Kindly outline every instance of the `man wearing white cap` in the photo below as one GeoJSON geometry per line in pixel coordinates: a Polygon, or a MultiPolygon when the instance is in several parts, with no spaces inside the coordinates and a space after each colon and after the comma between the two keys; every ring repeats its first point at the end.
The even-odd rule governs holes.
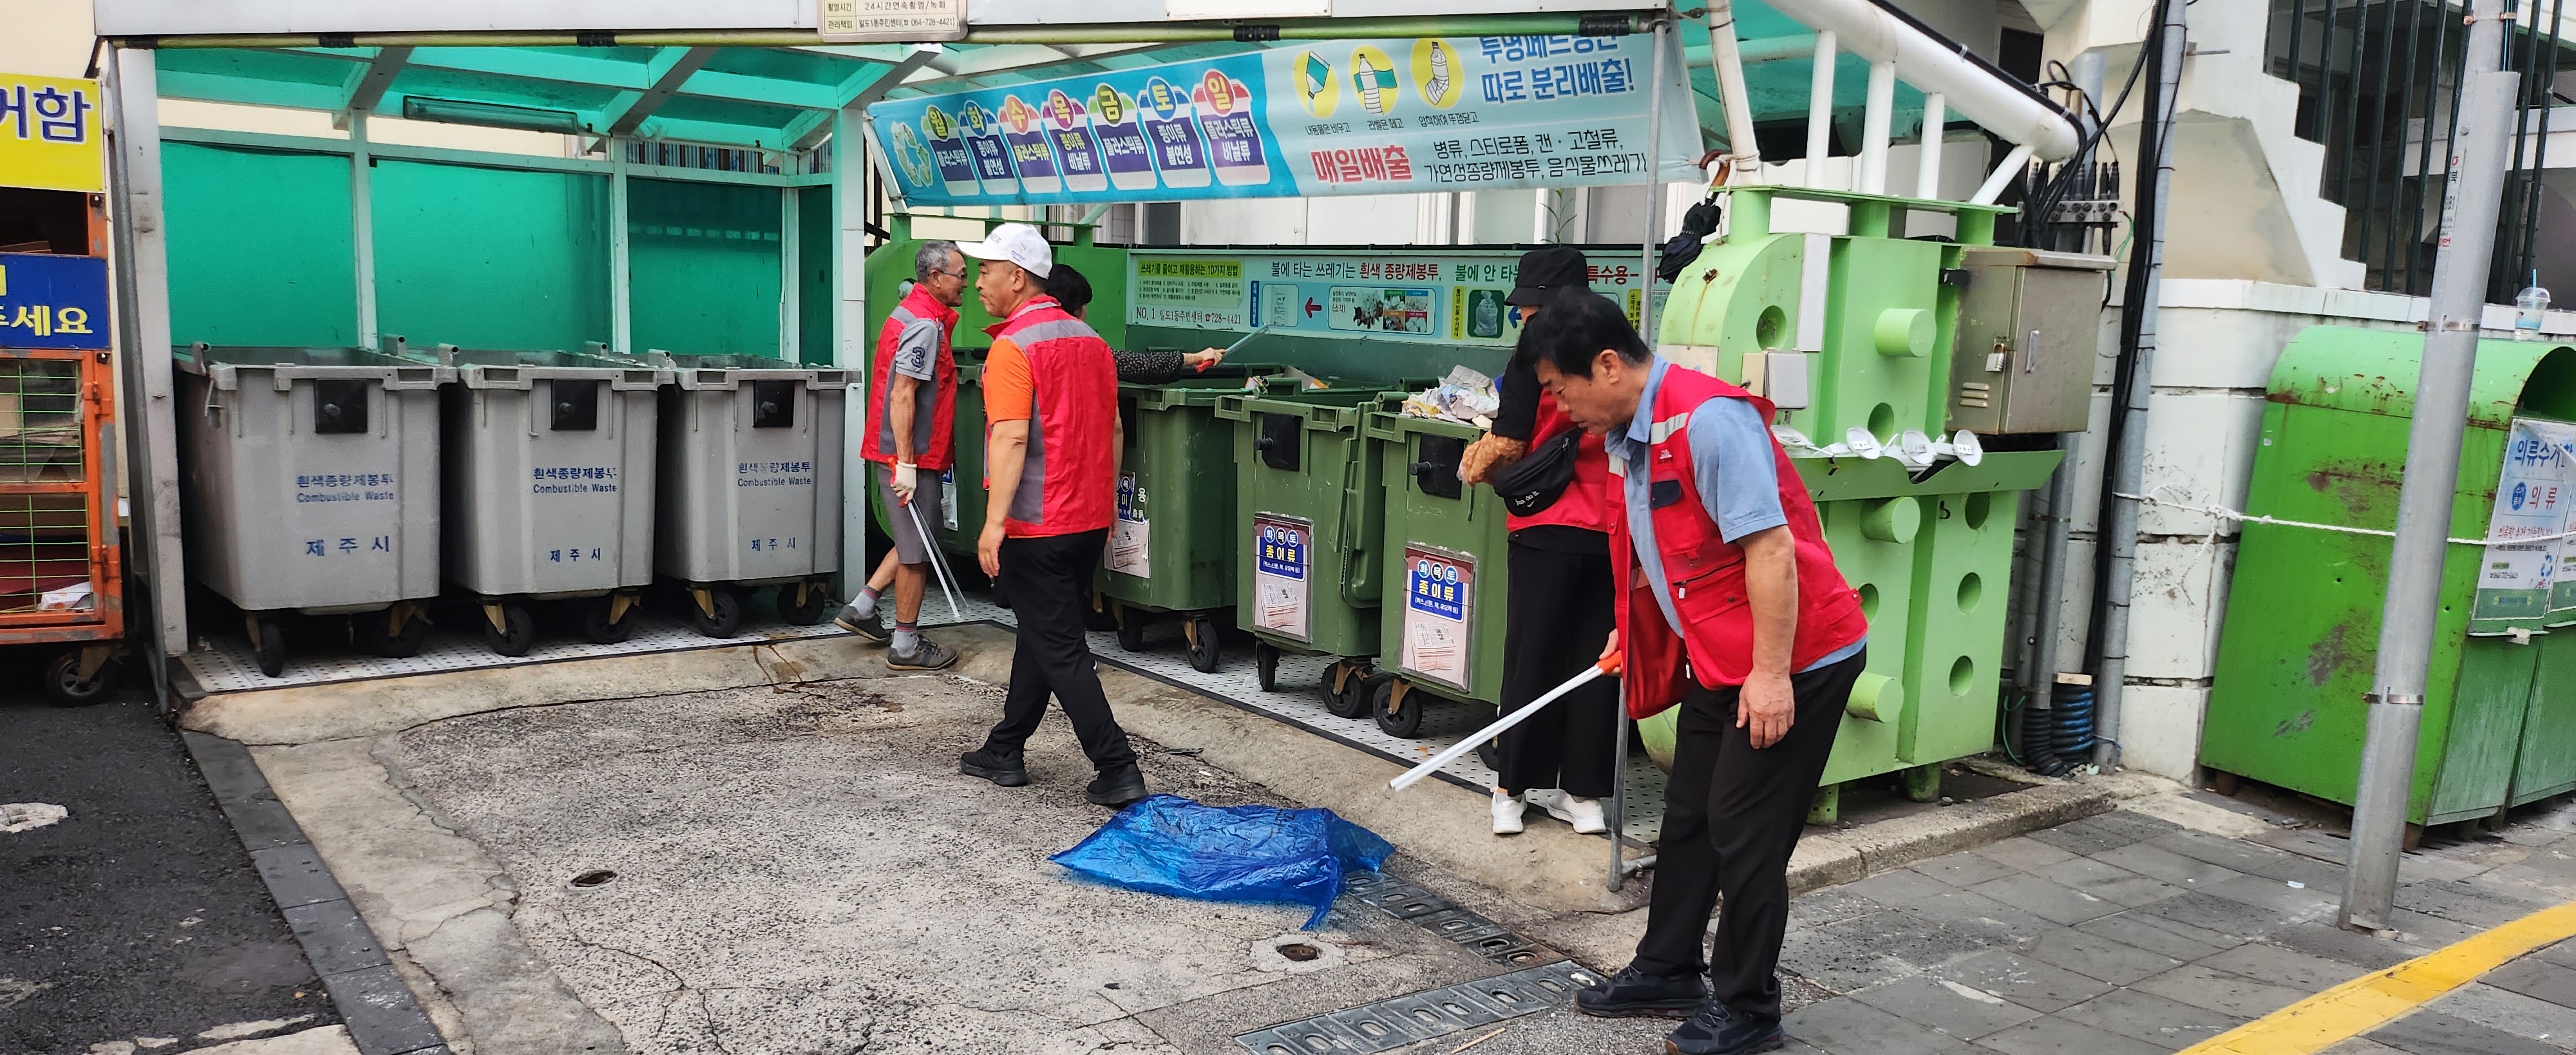
{"type": "Polygon", "coordinates": [[[1091,657],[1082,620],[1083,589],[1098,566],[1112,520],[1121,433],[1114,357],[1103,339],[1044,292],[1053,265],[1052,250],[1034,227],[1008,222],[959,250],[980,262],[976,288],[983,309],[1001,322],[987,329],[993,340],[981,381],[987,425],[987,512],[978,547],[981,566],[1008,598],[1020,625],[1004,713],[983,747],[962,756],[959,771],[1010,788],[1028,783],[1023,746],[1038,727],[1050,694],[1061,704],[1097,774],[1085,796],[1094,803],[1118,809],[1147,795],[1135,753],[1111,712],[1091,657]]]}

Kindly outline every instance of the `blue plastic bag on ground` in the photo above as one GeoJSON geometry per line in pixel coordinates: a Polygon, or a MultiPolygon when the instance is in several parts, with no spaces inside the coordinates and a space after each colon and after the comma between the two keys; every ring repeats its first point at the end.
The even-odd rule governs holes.
{"type": "Polygon", "coordinates": [[[1093,834],[1050,860],[1095,880],[1121,887],[1203,900],[1309,905],[1314,910],[1302,929],[1318,928],[1342,889],[1344,872],[1355,869],[1377,870],[1393,849],[1383,838],[1324,809],[1287,809],[1255,805],[1212,807],[1172,795],[1154,795],[1128,807],[1093,834]]]}

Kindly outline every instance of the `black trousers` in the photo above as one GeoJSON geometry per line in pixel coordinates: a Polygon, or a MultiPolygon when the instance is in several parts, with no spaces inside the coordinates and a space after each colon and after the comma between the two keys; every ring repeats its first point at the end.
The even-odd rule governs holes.
{"type": "Polygon", "coordinates": [[[1138,759],[1106,700],[1085,636],[1083,590],[1099,564],[1108,532],[1104,529],[1067,535],[1008,539],[1000,546],[1000,586],[1018,620],[1017,644],[1001,722],[991,730],[985,748],[1015,758],[1039,726],[1050,695],[1061,705],[1094,769],[1104,773],[1135,765],[1138,759]]]}
{"type": "Polygon", "coordinates": [[[1866,654],[1856,654],[1838,663],[1792,676],[1796,718],[1783,740],[1757,751],[1735,723],[1739,689],[1690,686],[1678,714],[1676,755],[1666,794],[1665,816],[1646,932],[1635,960],[1641,970],[1668,977],[1697,972],[1706,963],[1713,997],[1738,1013],[1775,1018],[1779,1015],[1778,959],[1784,939],[1790,902],[1785,871],[1827,762],[1851,687],[1864,666],[1866,654]],[[1702,961],[1708,922],[1722,892],[1723,902],[1714,950],[1702,961]]]}
{"type": "MultiPolygon", "coordinates": [[[[1508,609],[1501,711],[1508,714],[1594,664],[1615,624],[1613,585],[1616,573],[1606,552],[1578,553],[1529,545],[1515,539],[1509,546],[1508,609]]],[[[1581,798],[1601,798],[1612,794],[1616,739],[1626,728],[1613,720],[1618,708],[1618,682],[1603,678],[1562,698],[1500,736],[1498,782],[1510,793],[1554,787],[1581,798]]]]}

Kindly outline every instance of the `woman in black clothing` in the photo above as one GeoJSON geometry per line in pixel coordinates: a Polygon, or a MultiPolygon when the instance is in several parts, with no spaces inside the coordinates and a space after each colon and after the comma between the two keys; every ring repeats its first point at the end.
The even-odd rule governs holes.
{"type": "MultiPolygon", "coordinates": [[[[1159,351],[1131,352],[1113,350],[1119,382],[1141,384],[1162,384],[1177,380],[1186,374],[1200,372],[1220,361],[1226,355],[1224,350],[1211,347],[1190,353],[1159,351]]],[[[1088,303],[1093,299],[1093,290],[1086,278],[1071,265],[1057,261],[1046,280],[1046,293],[1055,299],[1063,310],[1079,319],[1084,319],[1088,303]]]]}

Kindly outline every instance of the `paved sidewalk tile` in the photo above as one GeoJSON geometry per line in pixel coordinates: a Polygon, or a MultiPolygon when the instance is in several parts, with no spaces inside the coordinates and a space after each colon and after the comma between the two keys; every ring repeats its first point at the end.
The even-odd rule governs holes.
{"type": "Polygon", "coordinates": [[[1910,869],[1896,869],[1872,876],[1844,887],[1847,892],[1887,905],[1897,906],[1954,892],[1959,888],[1924,873],[1910,869]]]}
{"type": "Polygon", "coordinates": [[[2024,873],[2022,869],[1987,856],[1971,852],[1960,852],[1916,863],[1910,869],[1932,877],[1952,886],[1963,888],[2024,873]]]}
{"type": "Polygon", "coordinates": [[[2243,939],[2132,911],[2090,921],[2076,926],[2075,930],[2151,951],[2186,962],[2204,958],[2241,943],[2243,939]]]}
{"type": "Polygon", "coordinates": [[[1971,891],[2007,906],[2019,909],[2061,925],[2070,925],[2117,912],[2127,907],[2036,875],[2019,874],[1978,884],[1971,891]]]}
{"type": "Polygon", "coordinates": [[[2058,925],[2046,919],[1979,894],[1962,890],[1953,890],[1948,893],[1912,901],[1897,909],[1945,927],[1958,933],[1982,939],[1990,944],[2010,946],[2035,939],[2058,925]]]}
{"type": "Polygon", "coordinates": [[[2481,928],[2497,926],[2536,912],[2543,905],[2461,883],[2421,883],[2399,888],[2393,901],[2399,907],[2481,928]]]}
{"type": "Polygon", "coordinates": [[[2339,892],[2310,887],[2261,875],[2248,875],[2205,886],[2206,893],[2256,907],[2287,922],[2330,918],[2335,910],[2340,896],[2339,892]]]}
{"type": "Polygon", "coordinates": [[[2069,928],[2051,932],[2021,953],[2029,958],[2061,967],[2116,985],[2130,984],[2183,965],[2184,960],[2090,933],[2069,928]]]}
{"type": "MultiPolygon", "coordinates": [[[[2036,870],[2035,874],[2086,894],[2126,907],[2136,907],[2182,893],[2186,888],[2141,874],[2097,858],[2076,858],[2036,870]]],[[[2125,850],[2153,849],[2133,846],[2125,850]]]]}
{"type": "Polygon", "coordinates": [[[2311,991],[2272,985],[2211,967],[2206,962],[2178,968],[2136,983],[2133,988],[2198,1008],[2249,1020],[2269,1014],[2307,997],[2311,991]]]}
{"type": "Polygon", "coordinates": [[[2093,855],[2096,860],[2187,889],[2194,889],[2243,874],[2233,869],[2210,863],[2154,844],[2133,844],[2093,855]]]}
{"type": "Polygon", "coordinates": [[[1982,1047],[2010,1055],[2159,1055],[2171,1049],[2108,1032],[2080,1022],[2050,1015],[1992,1034],[1978,1042],[1982,1047]]]}
{"type": "Polygon", "coordinates": [[[2422,955],[2426,950],[2393,940],[2360,933],[2326,922],[2298,924],[2278,929],[2265,937],[2265,942],[2304,954],[2368,970],[2383,969],[2422,955]]]}
{"type": "Polygon", "coordinates": [[[2112,986],[2100,980],[1998,948],[1933,969],[1932,974],[1980,990],[2043,1013],[2053,1012],[2113,990],[2112,986]]]}
{"type": "Polygon", "coordinates": [[[2521,958],[2485,976],[2481,981],[2486,984],[2567,1007],[2576,1007],[2576,969],[2554,963],[2539,954],[2521,958]]]}
{"type": "Polygon", "coordinates": [[[2119,989],[2058,1012],[2059,1016],[2174,1051],[2204,1041],[2249,1020],[2249,1016],[2232,1015],[2195,1007],[2136,989],[2119,989]]]}
{"type": "Polygon", "coordinates": [[[2129,911],[2235,939],[2228,944],[2257,937],[2299,921],[2284,917],[2276,912],[2206,892],[2193,891],[2129,911]]]}
{"type": "Polygon", "coordinates": [[[2024,836],[2017,836],[1977,848],[1971,852],[2024,871],[2036,871],[2047,866],[2075,859],[2078,855],[2063,848],[2024,836]]]}
{"type": "Polygon", "coordinates": [[[1828,888],[1797,897],[1791,903],[1789,911],[1789,926],[1792,932],[1800,929],[1825,926],[1886,908],[1884,904],[1852,892],[1848,886],[1828,888]]]}
{"type": "Polygon", "coordinates": [[[1964,1042],[2037,1017],[2041,1013],[1993,994],[1946,978],[1916,976],[1858,991],[1850,997],[1915,1024],[1932,1027],[1964,1042]]]}
{"type": "Polygon", "coordinates": [[[2426,1009],[2526,1037],[2548,1042],[2557,1047],[2576,1046],[2576,1009],[2480,983],[2471,983],[2455,990],[2426,1005],[2426,1009]]]}
{"type": "Polygon", "coordinates": [[[2265,983],[2302,989],[2307,992],[2319,992],[2365,973],[2363,968],[2261,942],[2245,944],[2201,961],[2201,965],[2265,983]]]}
{"type": "Polygon", "coordinates": [[[2268,876],[2286,872],[2302,866],[2291,863],[2295,861],[2313,864],[2288,853],[2260,845],[2233,840],[2203,832],[2185,829],[2171,832],[2152,840],[2148,844],[2188,857],[2241,872],[2268,876]]]}
{"type": "Polygon", "coordinates": [[[2546,1042],[2527,1038],[2432,1011],[2418,1011],[2366,1035],[2365,1039],[2415,1055],[2564,1055],[2563,1050],[2546,1042]]]}
{"type": "Polygon", "coordinates": [[[1960,1038],[1938,1032],[1921,1023],[1904,1019],[1849,996],[1810,1005],[1784,1017],[1783,1029],[1806,1044],[1840,1055],[1930,1055],[1955,1045],[1960,1038]]]}

